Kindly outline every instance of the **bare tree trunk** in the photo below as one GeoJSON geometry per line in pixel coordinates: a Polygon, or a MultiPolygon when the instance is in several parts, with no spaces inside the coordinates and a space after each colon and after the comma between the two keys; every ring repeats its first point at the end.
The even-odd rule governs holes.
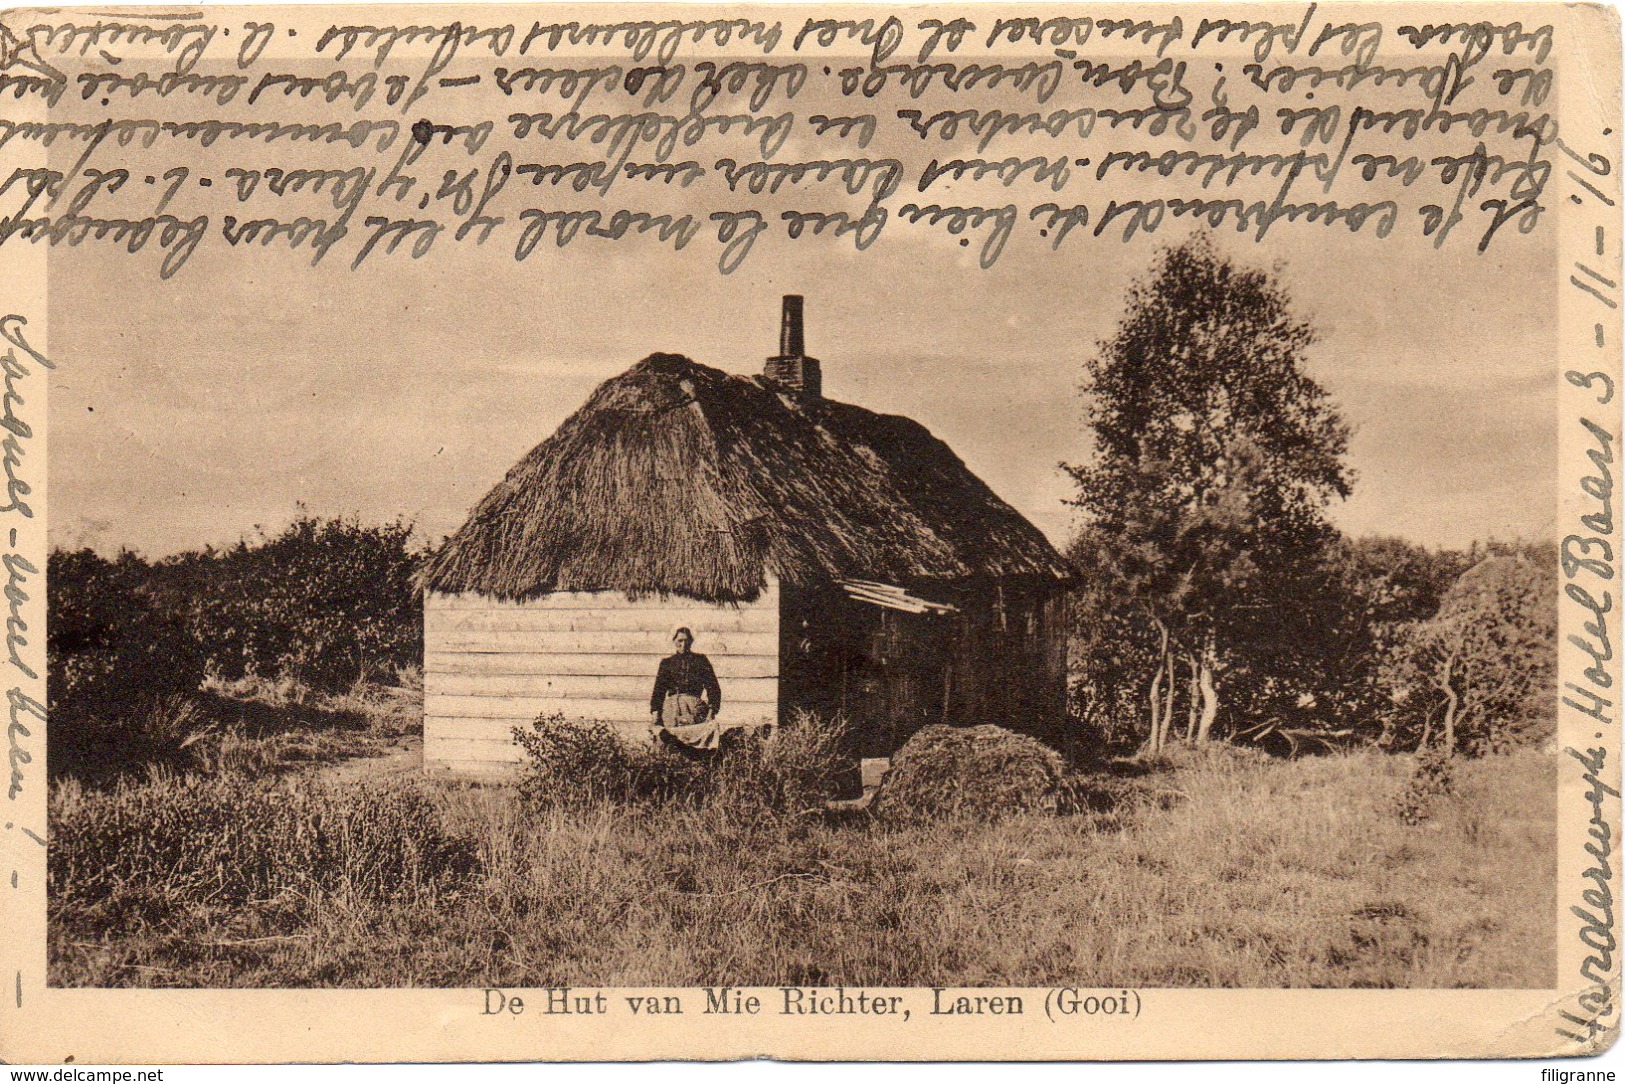
{"type": "Polygon", "coordinates": [[[1456,731],[1455,727],[1460,701],[1459,695],[1453,687],[1447,689],[1447,699],[1443,724],[1442,742],[1447,756],[1453,756],[1456,749],[1456,731]]]}
{"type": "Polygon", "coordinates": [[[1453,756],[1456,746],[1456,727],[1460,705],[1460,695],[1455,687],[1454,680],[1455,664],[1461,652],[1461,646],[1459,642],[1451,645],[1450,650],[1440,662],[1433,678],[1437,687],[1445,696],[1444,714],[1442,724],[1441,743],[1447,756],[1453,756]]]}
{"type": "Polygon", "coordinates": [[[1216,647],[1210,638],[1204,645],[1198,671],[1199,687],[1202,695],[1201,708],[1196,736],[1198,742],[1205,742],[1211,739],[1213,727],[1220,709],[1219,691],[1216,677],[1217,661],[1216,647]]]}
{"type": "Polygon", "coordinates": [[[1168,634],[1166,627],[1159,624],[1160,643],[1157,667],[1149,690],[1150,730],[1147,749],[1151,752],[1157,752],[1163,747],[1163,726],[1161,689],[1166,669],[1165,661],[1167,656],[1168,634]]]}
{"type": "Polygon", "coordinates": [[[1186,660],[1189,670],[1187,693],[1188,698],[1185,740],[1188,744],[1195,740],[1198,730],[1199,707],[1201,695],[1199,680],[1199,663],[1196,655],[1187,655],[1186,660]]]}
{"type": "Polygon", "coordinates": [[[1171,649],[1165,655],[1167,678],[1164,689],[1165,703],[1163,715],[1164,724],[1164,745],[1169,744],[1176,736],[1174,724],[1178,680],[1177,669],[1177,657],[1171,649]]]}
{"type": "Polygon", "coordinates": [[[1146,749],[1154,753],[1160,749],[1161,729],[1161,685],[1164,673],[1164,667],[1159,659],[1149,692],[1149,700],[1150,718],[1149,733],[1146,749]]]}

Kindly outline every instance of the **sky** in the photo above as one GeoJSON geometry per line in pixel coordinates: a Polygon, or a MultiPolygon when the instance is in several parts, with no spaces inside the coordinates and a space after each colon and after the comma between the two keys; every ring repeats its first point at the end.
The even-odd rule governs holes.
{"type": "MultiPolygon", "coordinates": [[[[1062,546],[1077,525],[1062,464],[1090,455],[1079,388],[1088,358],[1121,320],[1130,283],[1146,275],[1160,245],[1182,241],[1194,228],[1183,222],[1127,243],[1078,232],[1056,250],[1027,231],[989,269],[946,231],[892,221],[875,246],[764,235],[739,271],[718,273],[714,245],[679,253],[651,238],[541,246],[523,263],[513,260],[512,240],[482,248],[442,245],[424,259],[375,258],[350,271],[348,251],[311,268],[308,253],[205,243],[173,279],[159,280],[152,260],[102,245],[52,248],[49,259],[50,529],[53,544],[164,555],[278,529],[298,512],[412,522],[429,541],[458,528],[479,498],[604,382],[654,351],[676,352],[733,373],[755,373],[776,349],[780,295],[805,296],[807,350],[822,360],[827,396],[916,419],[945,441],[996,492],[1062,546]]],[[[1550,534],[1556,515],[1556,214],[1529,237],[1505,228],[1484,255],[1464,235],[1439,252],[1412,227],[1384,240],[1328,226],[1282,226],[1259,244],[1222,229],[1215,243],[1239,263],[1271,268],[1319,337],[1304,361],[1352,424],[1353,496],[1328,513],[1350,535],[1394,534],[1437,547],[1550,534]]],[[[930,199],[1013,199],[990,183],[933,187],[930,199]]],[[[870,156],[965,153],[966,145],[870,147],[870,156]]],[[[517,183],[504,197],[558,207],[569,198],[517,183]]],[[[195,173],[218,173],[231,161],[219,146],[190,160],[195,173]]],[[[1102,192],[1158,191],[1157,180],[1096,184],[1102,192]]],[[[619,189],[603,206],[634,206],[652,190],[619,189]]],[[[755,200],[771,215],[807,192],[755,200]]],[[[781,161],[818,153],[814,147],[787,146],[781,161]]],[[[280,148],[267,160],[298,165],[280,148]]]]}
{"type": "MultiPolygon", "coordinates": [[[[775,349],[780,294],[806,296],[807,351],[823,361],[826,396],[917,419],[1059,545],[1075,526],[1069,481],[1057,465],[1088,457],[1080,385],[1086,360],[1122,317],[1126,287],[1150,266],[1151,246],[1098,245],[1064,259],[1015,252],[986,272],[929,243],[900,244],[884,261],[846,255],[760,252],[731,278],[675,273],[664,259],[604,261],[567,249],[543,268],[519,265],[496,288],[473,260],[271,274],[226,270],[140,284],[144,304],[122,308],[98,303],[118,263],[54,255],[51,267],[51,530],[54,544],[162,555],[280,527],[304,504],[315,514],[410,520],[431,540],[455,529],[486,490],[585,401],[594,387],[655,351],[674,351],[730,372],[754,373],[775,349]],[[938,263],[937,282],[886,271],[926,261],[938,263]]],[[[1395,534],[1435,546],[1549,533],[1555,518],[1555,381],[1551,294],[1518,283],[1520,253],[1406,263],[1370,251],[1377,274],[1352,274],[1349,246],[1283,245],[1268,254],[1219,238],[1243,262],[1276,266],[1297,311],[1320,332],[1306,362],[1353,426],[1354,496],[1329,511],[1345,532],[1395,534]]]]}

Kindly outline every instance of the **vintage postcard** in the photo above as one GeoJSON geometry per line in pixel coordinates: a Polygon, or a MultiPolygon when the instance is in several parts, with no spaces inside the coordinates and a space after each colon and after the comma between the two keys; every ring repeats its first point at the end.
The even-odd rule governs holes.
{"type": "Polygon", "coordinates": [[[1163,1059],[1576,1057],[1607,1048],[1619,1025],[1620,22],[1598,5],[1326,3],[1184,4],[256,6],[15,8],[0,13],[0,526],[8,751],[0,875],[0,1058],[31,1063],[733,1059],[1163,1059]]]}

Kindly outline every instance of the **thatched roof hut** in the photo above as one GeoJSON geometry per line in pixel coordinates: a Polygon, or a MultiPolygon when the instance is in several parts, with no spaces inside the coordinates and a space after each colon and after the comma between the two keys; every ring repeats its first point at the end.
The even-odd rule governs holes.
{"type": "Polygon", "coordinates": [[[654,354],[608,382],[491,490],[425,568],[428,759],[465,767],[499,751],[467,742],[505,740],[507,723],[550,710],[641,725],[647,722],[647,685],[674,623],[694,625],[739,718],[767,723],[798,706],[842,712],[862,723],[867,752],[888,752],[927,721],[1018,722],[1010,713],[1057,718],[1064,704],[1063,631],[1056,601],[1072,570],[1039,531],[982,483],[948,447],[917,422],[822,398],[820,363],[802,350],[799,298],[787,298],[781,348],[761,376],[736,376],[673,354],[654,354]],[[1013,665],[1032,676],[1017,690],[1007,681],[1013,665]]]}
{"type": "Polygon", "coordinates": [[[768,378],[732,375],[672,354],[655,354],[600,386],[585,405],[507,474],[429,564],[424,579],[429,590],[519,601],[558,591],[618,591],[634,595],[672,594],[712,603],[753,601],[773,574],[784,584],[805,587],[859,579],[915,584],[983,579],[1026,578],[1059,582],[1070,569],[1041,533],[979,480],[951,450],[917,422],[843,403],[795,395],[768,378]]]}

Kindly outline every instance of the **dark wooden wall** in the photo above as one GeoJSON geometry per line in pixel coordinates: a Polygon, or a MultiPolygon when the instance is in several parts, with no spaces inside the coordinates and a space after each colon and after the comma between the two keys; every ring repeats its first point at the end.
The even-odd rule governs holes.
{"type": "Polygon", "coordinates": [[[1066,727],[1065,600],[1052,589],[993,584],[919,590],[922,596],[956,605],[959,612],[947,615],[914,614],[855,601],[837,590],[808,591],[785,588],[781,594],[780,645],[780,714],[801,708],[846,716],[857,756],[888,756],[919,728],[932,723],[963,725],[993,723],[1059,743],[1066,727]]]}
{"type": "Polygon", "coordinates": [[[1064,595],[1008,584],[980,590],[973,596],[986,604],[964,606],[955,640],[952,677],[957,687],[954,698],[962,711],[957,724],[994,723],[1059,745],[1066,728],[1066,601],[1064,595]]]}

